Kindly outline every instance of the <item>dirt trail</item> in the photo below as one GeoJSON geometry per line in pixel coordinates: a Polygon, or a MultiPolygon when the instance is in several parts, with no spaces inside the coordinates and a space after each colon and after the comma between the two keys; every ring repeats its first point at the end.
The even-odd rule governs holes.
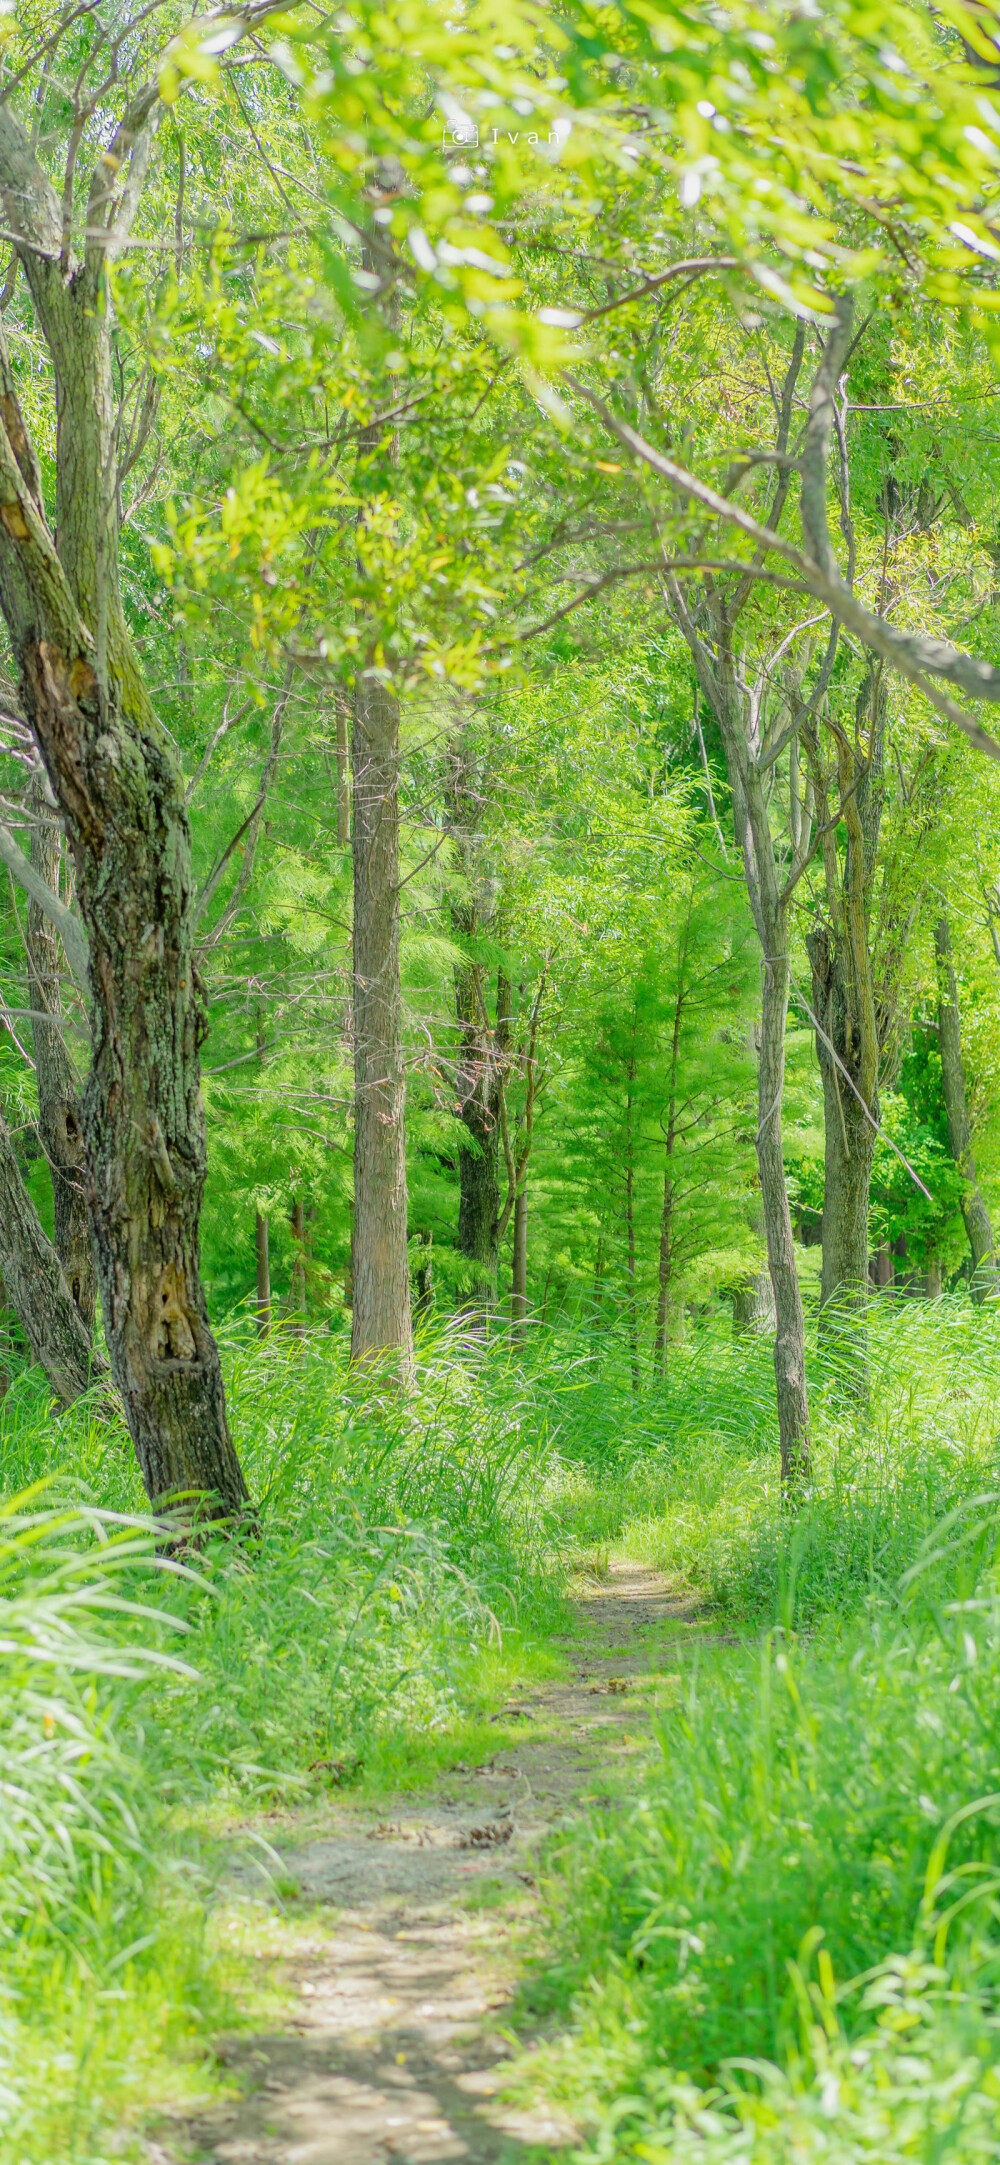
{"type": "MultiPolygon", "coordinates": [[[[309,1918],[290,1933],[283,1971],[299,1998],[295,2015],[270,2032],[222,2041],[218,2051],[244,2087],[244,2096],[162,2132],[150,2158],[234,2165],[430,2165],[452,2159],[478,2165],[521,2157],[529,2144],[567,2142],[575,2132],[547,2111],[515,2112],[496,2099],[509,2046],[501,2030],[517,1980],[516,1941],[530,1915],[534,1864],[542,1836],[583,1806],[601,1804],[602,1782],[620,1784],[630,1753],[645,1754],[654,1707],[674,1690],[686,1643],[701,1633],[658,1575],[636,1565],[621,1565],[577,1599],[578,1626],[564,1645],[573,1667],[569,1680],[535,1689],[496,1718],[517,1737],[475,1771],[458,1765],[436,1787],[376,1812],[337,1799],[306,1815],[286,1814],[268,1834],[309,1918]]],[[[235,1867],[251,1898],[263,1899],[249,1860],[235,1867]]]]}

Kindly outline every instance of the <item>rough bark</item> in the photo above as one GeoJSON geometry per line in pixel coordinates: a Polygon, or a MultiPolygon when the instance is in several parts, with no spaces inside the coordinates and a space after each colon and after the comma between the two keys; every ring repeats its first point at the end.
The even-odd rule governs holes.
{"type": "MultiPolygon", "coordinates": [[[[67,1048],[62,1012],[59,937],[54,925],[35,899],[30,899],[27,914],[28,1005],[32,1011],[40,1135],[51,1172],[54,1210],[54,1244],[71,1295],[89,1335],[93,1332],[96,1304],[96,1279],[91,1249],[79,1085],[67,1048]]],[[[30,861],[47,886],[58,895],[61,842],[60,832],[39,775],[31,791],[34,816],[30,861]]]]}
{"type": "Polygon", "coordinates": [[[961,1025],[957,981],[953,962],[948,918],[942,915],[935,928],[935,947],[938,971],[938,1017],[939,1045],[950,1149],[965,1182],[961,1206],[972,1262],[971,1294],[977,1302],[1000,1289],[1000,1280],[995,1259],[996,1245],[990,1216],[977,1181],[961,1049],[961,1025]]]}
{"type": "Polygon", "coordinates": [[[81,1108],[96,1269],[112,1366],[150,1500],[197,1490],[227,1514],[241,1511],[247,1492],[227,1428],[219,1354],[209,1326],[199,1269],[198,1220],[205,1175],[205,1134],[199,1087],[199,1051],[208,1023],[193,950],[190,848],[182,778],[170,738],[154,714],[124,619],[119,590],[114,418],[106,257],[124,244],[146,171],[157,92],[153,84],[137,98],[93,171],[83,260],[64,244],[60,206],[12,109],[0,103],[0,194],[53,362],[57,411],[55,536],[48,523],[39,478],[6,353],[0,356],[0,595],[27,715],[61,813],[74,860],[78,902],[89,939],[94,1051],[81,1108]]]}
{"type": "Polygon", "coordinates": [[[0,1266],[7,1295],[26,1333],[33,1358],[42,1366],[56,1395],[67,1406],[107,1373],[103,1361],[92,1352],[90,1333],[71,1296],[56,1250],[45,1234],[24,1184],[6,1125],[0,1119],[0,1266]]]}
{"type": "Polygon", "coordinates": [[[357,678],[353,734],[353,996],[355,1095],[352,1356],[358,1360],[389,1353],[405,1377],[413,1366],[408,1262],[405,1103],[399,944],[399,708],[391,687],[378,675],[364,669],[357,678]]]}

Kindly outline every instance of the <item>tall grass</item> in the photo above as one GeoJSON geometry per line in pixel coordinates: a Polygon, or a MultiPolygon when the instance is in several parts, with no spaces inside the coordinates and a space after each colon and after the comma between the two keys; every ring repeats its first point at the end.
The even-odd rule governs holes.
{"type": "Polygon", "coordinates": [[[54,1417],[32,1372],[16,1378],[0,1416],[0,1468],[8,1495],[44,1478],[46,1491],[11,1503],[0,1523],[0,1933],[8,1997],[0,2008],[0,2159],[23,2165],[106,2156],[99,2129],[136,2111],[145,2076],[161,2092],[176,2078],[162,2056],[189,2056],[218,1983],[204,1944],[211,1863],[195,1821],[212,1803],[296,1797],[433,1739],[488,1692],[476,1667],[497,1638],[540,1629],[559,1604],[548,1573],[555,1527],[543,1497],[548,1415],[506,1351],[446,1334],[424,1344],[415,1390],[407,1395],[353,1378],[335,1341],[278,1334],[263,1348],[235,1328],[225,1341],[232,1423],[258,1511],[255,1538],[238,1543],[208,1532],[186,1566],[157,1551],[126,1435],[99,1404],[54,1417]]]}
{"type": "Polygon", "coordinates": [[[32,1373],[16,1378],[0,1414],[0,1471],[7,1497],[50,1483],[0,1519],[0,1922],[9,1997],[0,2008],[0,2161],[16,2165],[111,2156],[101,2126],[127,2127],[143,2088],[159,2093],[204,2031],[218,1977],[203,1942],[209,1887],[196,1824],[208,1806],[304,1795],[330,1780],[374,1779],[488,1701],[490,1645],[542,1636],[559,1616],[565,1565],[619,1541],[659,1562],[744,1640],[693,1662],[639,1785],[561,1836],[550,1861],[549,1911],[535,1996],[568,2025],[545,2078],[591,2118],[599,2155],[718,2159],[908,2155],[906,2127],[945,2125],[961,2103],[960,2158],[982,2156],[993,2068],[994,1865],[1000,1862],[1000,1601],[996,1580],[1000,1339],[994,1315],[948,1302],[873,1313],[868,1398],[860,1397],[847,1339],[811,1349],[814,1478],[792,1511],[778,1492],[770,1345],[709,1325],[638,1395],[609,1341],[538,1330],[525,1350],[452,1332],[426,1339],[410,1395],[352,1375],[336,1340],[278,1335],[263,1347],[237,1327],[224,1340],[233,1425],[260,1516],[251,1544],[208,1535],[186,1569],[156,1554],[125,1433],[97,1406],[53,1417],[32,1373]],[[898,2041],[909,2028],[928,2061],[919,2077],[898,2041]]]}
{"type": "Polygon", "coordinates": [[[944,1302],[874,1310],[868,1399],[844,1365],[844,1342],[811,1352],[815,1466],[809,1491],[791,1507],[781,1498],[773,1449],[753,1437],[757,1368],[751,1355],[747,1451],[734,1444],[742,1391],[730,1347],[705,1343],[687,1372],[694,1386],[713,1357],[736,1386],[717,1454],[690,1507],[690,1447],[679,1424],[647,1445],[646,1495],[658,1484],[661,1507],[621,1530],[705,1596],[705,1618],[742,1626],[743,1644],[706,1646],[685,1667],[678,1701],[660,1718],[655,1751],[639,1782],[559,1836],[551,1857],[545,1954],[530,2001],[569,2022],[565,2039],[534,2064],[531,2079],[564,2096],[595,2132],[587,2157],[726,2160],[987,2157],[1000,2147],[997,1994],[1000,1971],[1000,1512],[997,1476],[1000,1338],[996,1314],[944,1302]]]}

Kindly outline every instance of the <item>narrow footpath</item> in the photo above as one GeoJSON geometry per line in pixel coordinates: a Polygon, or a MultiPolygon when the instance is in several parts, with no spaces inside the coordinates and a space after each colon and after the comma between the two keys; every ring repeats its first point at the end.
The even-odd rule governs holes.
{"type": "Polygon", "coordinates": [[[147,2148],[155,2165],[434,2165],[452,2159],[478,2165],[521,2158],[532,2145],[570,2143],[577,2131],[547,2108],[514,2110],[498,2098],[511,2045],[505,2029],[530,1935],[538,1854],[546,1834],[581,1810],[613,1804],[627,1786],[628,1760],[649,1755],[651,1719],[680,1689],[684,1658],[702,1630],[654,1572],[626,1563],[577,1597],[575,1627],[562,1646],[572,1669],[568,1681],[541,1686],[496,1716],[506,1738],[491,1761],[473,1770],[458,1764],[431,1789],[367,1809],[346,1798],[279,1815],[268,1829],[272,1894],[253,1858],[242,1851],[232,1870],[268,1925],[267,1946],[295,2000],[292,2013],[266,2032],[218,2040],[217,2051],[242,2094],[193,2118],[172,2121],[147,2148]],[[281,1890],[292,1897],[284,1946],[281,1890]]]}

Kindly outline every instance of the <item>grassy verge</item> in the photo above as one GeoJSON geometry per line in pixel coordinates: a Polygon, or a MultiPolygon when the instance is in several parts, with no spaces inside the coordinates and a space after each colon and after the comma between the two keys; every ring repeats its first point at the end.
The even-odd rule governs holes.
{"type": "Polygon", "coordinates": [[[815,1459],[811,1487],[793,1509],[780,1502],[772,1454],[756,1445],[751,1389],[745,1451],[734,1436],[741,1402],[731,1349],[719,1344],[715,1360],[736,1387],[714,1432],[689,1403],[687,1429],[654,1442],[628,1474],[617,1535],[699,1591],[740,1642],[690,1663],[640,1784],[567,1832],[551,1852],[544,1956],[526,1994],[526,2009],[551,2016],[560,2039],[525,2063],[519,2081],[568,2105],[585,2131],[587,2159],[815,2160],[986,2158],[1000,2145],[1000,2036],[995,2009],[1000,1969],[1000,1524],[997,1490],[1000,1341],[996,1318],[946,1303],[875,1316],[868,1403],[833,1354],[814,1359],[815,1459]]]}
{"type": "Polygon", "coordinates": [[[556,1524],[545,1494],[548,1413],[499,1347],[485,1354],[452,1341],[428,1346],[413,1396],[359,1390],[326,1337],[254,1346],[235,1334],[226,1347],[233,1423],[260,1515],[252,1545],[211,1536],[182,1563],[164,1553],[145,1515],[126,1436],[87,1406],[53,1418],[30,1372],[17,1380],[4,1405],[0,1457],[9,1505],[0,1536],[0,1921],[5,1987],[0,2013],[0,2158],[23,2165],[125,2158],[149,2098],[183,2100],[217,2081],[204,2052],[213,2030],[255,2017],[267,1972],[214,1901],[221,1832],[237,1822],[245,1832],[276,1805],[315,1801],[348,1783],[365,1792],[430,1782],[453,1761],[491,1757],[504,1734],[489,1718],[525,1679],[558,1666],[547,1640],[564,1613],[553,1561],[556,1524]]]}

